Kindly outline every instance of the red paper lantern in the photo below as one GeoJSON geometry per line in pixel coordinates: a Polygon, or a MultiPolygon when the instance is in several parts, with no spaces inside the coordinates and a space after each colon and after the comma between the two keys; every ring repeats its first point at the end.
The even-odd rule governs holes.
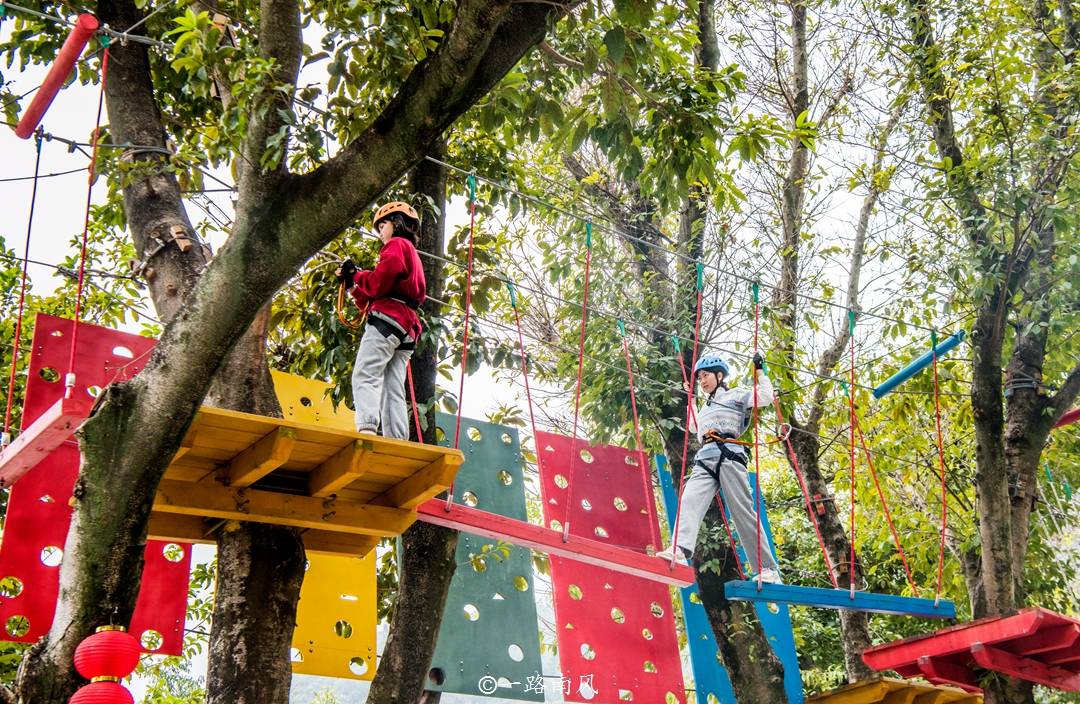
{"type": "Polygon", "coordinates": [[[118,682],[112,681],[96,681],[82,687],[69,699],[69,704],[134,704],[134,699],[131,693],[122,685],[118,682]]]}
{"type": "Polygon", "coordinates": [[[139,642],[131,635],[118,626],[104,626],[80,643],[74,654],[74,664],[76,669],[82,676],[92,680],[99,677],[121,679],[131,674],[138,665],[140,654],[139,642]]]}

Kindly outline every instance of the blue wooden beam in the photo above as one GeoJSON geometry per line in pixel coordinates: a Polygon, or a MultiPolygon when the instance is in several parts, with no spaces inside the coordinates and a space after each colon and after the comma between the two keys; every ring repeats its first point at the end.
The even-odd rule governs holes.
{"type": "Polygon", "coordinates": [[[917,358],[873,390],[873,398],[879,399],[895,389],[905,381],[914,376],[932,363],[935,349],[939,359],[961,343],[965,336],[965,331],[961,330],[940,343],[933,348],[917,358]]]}
{"type": "Polygon", "coordinates": [[[934,600],[921,598],[863,592],[856,592],[853,599],[848,590],[799,586],[783,584],[763,583],[760,592],[756,580],[727,582],[725,586],[725,594],[728,599],[739,601],[768,602],[832,609],[843,609],[888,614],[932,618],[956,618],[956,610],[953,601],[941,599],[936,606],[934,600]]]}

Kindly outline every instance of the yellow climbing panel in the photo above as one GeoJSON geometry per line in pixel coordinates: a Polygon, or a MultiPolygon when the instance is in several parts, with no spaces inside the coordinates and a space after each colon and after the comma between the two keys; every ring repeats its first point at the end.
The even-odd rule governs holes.
{"type": "Polygon", "coordinates": [[[375,552],[361,558],[337,556],[311,556],[301,591],[292,651],[293,672],[303,674],[369,680],[374,676],[376,661],[376,610],[377,606],[375,552]]]}
{"type": "Polygon", "coordinates": [[[326,394],[326,384],[289,375],[275,374],[275,382],[286,418],[279,419],[207,407],[199,411],[158,489],[151,521],[151,536],[210,543],[215,528],[228,520],[264,522],[303,528],[308,551],[344,555],[364,555],[382,538],[399,535],[416,520],[416,506],[447,489],[464,459],[459,450],[355,433],[349,411],[337,413],[326,394]]]}
{"type": "Polygon", "coordinates": [[[973,694],[957,688],[933,685],[923,682],[882,677],[858,682],[808,698],[806,704],[982,704],[983,698],[981,694],[973,694]]]}

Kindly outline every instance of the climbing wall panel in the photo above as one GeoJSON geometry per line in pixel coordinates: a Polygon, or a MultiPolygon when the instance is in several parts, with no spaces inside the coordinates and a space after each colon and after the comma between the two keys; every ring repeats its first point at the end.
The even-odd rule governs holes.
{"type": "MultiPolygon", "coordinates": [[[[544,701],[538,630],[530,550],[465,532],[460,535],[456,556],[457,569],[452,582],[433,659],[431,680],[426,686],[430,690],[530,701],[544,701]]],[[[463,418],[460,446],[466,457],[455,481],[455,501],[493,513],[523,521],[527,519],[522,462],[517,429],[463,418]]],[[[453,438],[455,417],[437,413],[436,422],[446,438],[453,438]]]]}
{"type": "MultiPolygon", "coordinates": [[[[551,566],[560,662],[567,701],[600,703],[625,701],[646,702],[685,702],[685,695],[670,593],[667,586],[552,556],[551,566]]],[[[538,432],[539,459],[545,522],[558,530],[569,520],[569,534],[586,536],[643,552],[658,547],[653,497],[642,482],[638,453],[614,446],[590,446],[570,438],[538,432]]]]}
{"type": "MultiPolygon", "coordinates": [[[[696,690],[700,702],[711,696],[721,704],[735,704],[735,697],[727,671],[717,658],[717,644],[696,585],[680,589],[696,690]]],[[[755,603],[755,609],[772,648],[784,666],[785,691],[790,704],[799,704],[804,701],[803,689],[789,611],[786,605],[755,603]]],[[[669,529],[673,529],[677,507],[677,497],[666,459],[662,454],[656,458],[669,529]]],[[[767,514],[763,514],[763,531],[774,556],[775,552],[767,514]]],[[[754,475],[750,474],[749,480],[752,496],[755,489],[754,475]]],[[[745,553],[740,545],[738,557],[746,563],[745,553]]]]}
{"type": "Polygon", "coordinates": [[[294,673],[353,679],[371,680],[375,673],[377,604],[375,551],[361,558],[331,555],[309,555],[297,613],[297,624],[293,634],[293,669],[294,673]]]}
{"type": "MultiPolygon", "coordinates": [[[[307,568],[302,586],[292,651],[294,673],[353,679],[371,680],[375,673],[377,609],[376,553],[372,550],[363,556],[346,556],[317,554],[309,547],[307,568]]],[[[350,431],[354,429],[351,411],[344,407],[336,407],[328,394],[330,384],[273,370],[272,375],[276,393],[285,419],[318,426],[350,431]]]]}
{"type": "MultiPolygon", "coordinates": [[[[72,512],[69,504],[80,461],[77,445],[71,440],[59,446],[12,487],[0,550],[0,620],[3,640],[33,642],[50,629],[58,593],[59,569],[72,512]]],[[[182,648],[190,559],[190,545],[148,540],[141,589],[129,629],[149,652],[180,655],[182,648]]],[[[91,401],[102,386],[132,377],[143,368],[155,341],[87,324],[80,324],[76,352],[74,395],[91,401]]],[[[24,429],[63,396],[73,321],[46,315],[37,315],[23,415],[24,429]]]]}

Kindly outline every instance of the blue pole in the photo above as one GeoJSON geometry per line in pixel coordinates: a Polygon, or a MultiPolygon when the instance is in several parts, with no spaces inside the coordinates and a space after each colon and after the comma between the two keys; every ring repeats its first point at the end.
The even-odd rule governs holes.
{"type": "MultiPolygon", "coordinates": [[[[931,350],[918,357],[909,364],[873,390],[873,397],[877,400],[894,390],[901,384],[914,376],[932,363],[935,350],[931,350]]],[[[939,359],[960,344],[966,335],[965,331],[961,330],[943,341],[935,347],[939,359]]]]}

